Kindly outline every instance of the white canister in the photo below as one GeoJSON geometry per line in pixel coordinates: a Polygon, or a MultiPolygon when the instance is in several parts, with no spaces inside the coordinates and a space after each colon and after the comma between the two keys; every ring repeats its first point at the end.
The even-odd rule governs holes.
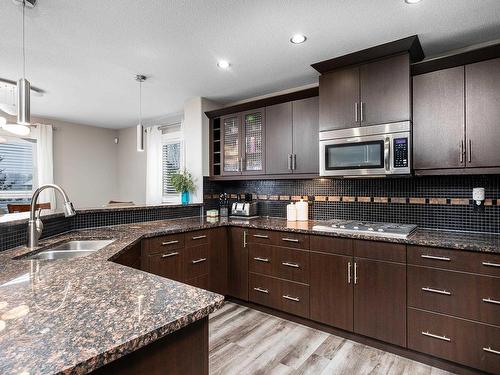
{"type": "Polygon", "coordinates": [[[308,219],[308,202],[301,199],[300,201],[295,204],[297,213],[297,221],[307,221],[308,219]]]}
{"type": "Polygon", "coordinates": [[[287,205],[287,221],[296,221],[297,219],[297,212],[296,207],[294,203],[291,203],[287,205]]]}

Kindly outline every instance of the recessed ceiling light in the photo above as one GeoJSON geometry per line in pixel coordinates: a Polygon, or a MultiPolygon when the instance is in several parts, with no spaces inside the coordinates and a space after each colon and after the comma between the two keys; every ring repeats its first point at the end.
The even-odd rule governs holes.
{"type": "Polygon", "coordinates": [[[421,2],[421,0],[403,0],[406,2],[404,3],[411,4],[415,4],[421,2]]]}
{"type": "Polygon", "coordinates": [[[294,44],[300,44],[306,41],[307,39],[305,35],[301,34],[296,34],[291,37],[290,42],[294,44]]]}
{"type": "Polygon", "coordinates": [[[219,62],[218,60],[217,66],[222,69],[227,69],[229,68],[230,64],[228,61],[224,60],[220,60],[219,62]]]}

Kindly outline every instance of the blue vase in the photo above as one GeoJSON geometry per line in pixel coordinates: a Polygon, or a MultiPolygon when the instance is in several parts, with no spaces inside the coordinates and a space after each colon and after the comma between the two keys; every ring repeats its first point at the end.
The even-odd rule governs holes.
{"type": "Polygon", "coordinates": [[[181,193],[181,202],[184,206],[185,205],[189,204],[189,192],[187,191],[181,193]]]}

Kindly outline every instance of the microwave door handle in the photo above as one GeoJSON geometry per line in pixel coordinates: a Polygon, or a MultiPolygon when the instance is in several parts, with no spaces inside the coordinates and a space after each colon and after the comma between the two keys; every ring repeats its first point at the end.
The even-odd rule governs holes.
{"type": "Polygon", "coordinates": [[[384,163],[385,169],[386,171],[390,171],[390,138],[388,137],[386,137],[384,141],[384,163]]]}

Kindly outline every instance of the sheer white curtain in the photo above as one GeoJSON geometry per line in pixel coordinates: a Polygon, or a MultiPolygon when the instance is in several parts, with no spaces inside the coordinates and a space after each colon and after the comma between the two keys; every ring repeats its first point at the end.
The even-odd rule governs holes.
{"type": "Polygon", "coordinates": [[[147,162],[146,179],[146,204],[162,204],[162,133],[157,126],[147,128],[146,139],[146,151],[147,153],[146,158],[147,162]]]}
{"type": "MultiPolygon", "coordinates": [[[[37,152],[37,187],[47,184],[54,184],[53,173],[53,130],[51,125],[37,124],[36,128],[37,152]]],[[[50,203],[51,209],[56,209],[56,203],[55,194],[53,189],[47,189],[42,191],[39,197],[39,203],[50,203]]]]}

